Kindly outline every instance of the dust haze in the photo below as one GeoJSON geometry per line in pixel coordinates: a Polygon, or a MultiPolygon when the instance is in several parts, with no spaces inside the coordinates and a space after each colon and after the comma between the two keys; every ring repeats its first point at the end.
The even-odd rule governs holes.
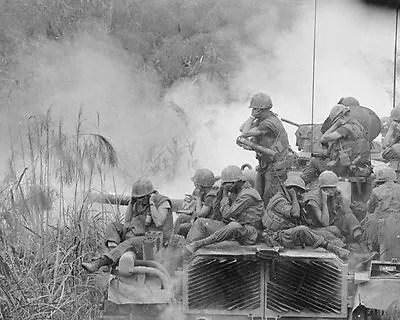
{"type": "MultiPolygon", "coordinates": [[[[132,181],[142,175],[148,175],[153,178],[158,189],[173,197],[180,197],[193,188],[190,177],[196,168],[208,167],[218,176],[225,165],[249,163],[256,166],[255,154],[237,147],[235,143],[239,126],[250,114],[248,106],[251,95],[260,91],[270,94],[274,104],[273,110],[281,117],[300,123],[311,123],[313,60],[314,1],[286,0],[286,9],[278,8],[275,1],[266,1],[261,8],[252,8],[252,2],[245,1],[232,5],[232,18],[234,22],[245,8],[249,18],[237,27],[232,23],[220,30],[217,36],[235,41],[231,49],[238,53],[239,60],[228,86],[224,88],[204,77],[177,82],[167,91],[163,90],[157,73],[153,70],[143,71],[134,55],[128,55],[119,42],[107,35],[105,26],[92,26],[71,39],[58,42],[40,39],[20,50],[15,58],[18,62],[12,78],[0,72],[2,89],[1,146],[10,151],[10,143],[18,134],[32,115],[44,115],[50,107],[54,121],[62,121],[65,129],[73,135],[79,111],[82,108],[86,132],[100,132],[115,145],[119,158],[119,168],[109,172],[116,177],[118,192],[129,192],[132,181]],[[250,36],[243,40],[243,34],[250,36]]],[[[314,122],[322,122],[331,108],[341,97],[351,95],[357,97],[363,105],[370,107],[380,116],[388,115],[392,106],[393,61],[395,14],[394,10],[368,7],[361,0],[318,1],[316,34],[314,122]]],[[[294,127],[286,124],[291,144],[295,150],[294,127]]],[[[2,163],[9,158],[11,154],[3,153],[2,163]]]]}

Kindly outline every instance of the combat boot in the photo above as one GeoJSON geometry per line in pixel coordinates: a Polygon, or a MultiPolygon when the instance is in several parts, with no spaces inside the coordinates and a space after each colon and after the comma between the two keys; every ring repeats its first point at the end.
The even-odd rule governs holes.
{"type": "Polygon", "coordinates": [[[102,267],[111,265],[113,262],[111,259],[105,256],[101,256],[101,257],[92,262],[88,263],[82,263],[82,267],[86,270],[91,273],[93,273],[97,271],[102,267]]]}
{"type": "Polygon", "coordinates": [[[187,258],[194,254],[198,249],[206,245],[214,243],[213,239],[209,237],[204,239],[192,242],[191,244],[185,246],[184,254],[185,258],[187,258]]]}
{"type": "Polygon", "coordinates": [[[344,261],[346,261],[348,260],[350,255],[350,251],[343,248],[341,248],[337,246],[330,243],[328,243],[326,249],[331,252],[336,254],[338,257],[344,261]]]}

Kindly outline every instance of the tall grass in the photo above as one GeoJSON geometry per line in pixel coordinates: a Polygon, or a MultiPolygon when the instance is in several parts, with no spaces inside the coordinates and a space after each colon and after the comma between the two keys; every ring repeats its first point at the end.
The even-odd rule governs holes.
{"type": "Polygon", "coordinates": [[[13,153],[8,165],[8,174],[4,177],[0,193],[0,319],[97,319],[99,315],[99,303],[104,295],[101,279],[81,273],[80,263],[87,253],[96,251],[102,240],[105,217],[93,211],[89,195],[94,181],[98,176],[104,184],[106,168],[117,166],[116,153],[111,143],[99,133],[89,133],[85,130],[81,112],[79,112],[75,135],[64,135],[62,123],[52,123],[50,111],[42,118],[34,117],[28,120],[25,134],[21,133],[20,142],[12,145],[13,153]]]}

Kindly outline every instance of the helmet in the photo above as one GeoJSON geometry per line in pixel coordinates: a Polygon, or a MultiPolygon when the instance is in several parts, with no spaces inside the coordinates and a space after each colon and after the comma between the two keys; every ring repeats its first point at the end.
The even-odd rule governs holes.
{"type": "Polygon", "coordinates": [[[344,97],[339,100],[338,104],[341,104],[348,107],[351,106],[360,106],[360,104],[358,100],[354,97],[348,96],[350,97],[344,97]]]}
{"type": "Polygon", "coordinates": [[[242,171],[239,167],[234,165],[230,165],[223,169],[221,175],[221,181],[222,183],[231,182],[236,182],[241,180],[245,180],[245,177],[242,171]]]}
{"type": "Polygon", "coordinates": [[[285,183],[284,182],[285,187],[294,187],[292,186],[298,187],[305,191],[306,189],[305,183],[303,179],[301,177],[297,176],[289,176],[285,183]]]}
{"type": "Polygon", "coordinates": [[[400,106],[396,106],[396,107],[392,109],[390,115],[390,119],[400,121],[400,106]]]}
{"type": "Polygon", "coordinates": [[[320,174],[318,179],[319,185],[321,188],[324,187],[336,187],[339,181],[338,177],[334,172],[325,170],[327,171],[324,171],[320,174]]]}
{"type": "Polygon", "coordinates": [[[378,168],[380,169],[374,174],[375,180],[376,181],[384,182],[389,181],[394,181],[397,179],[397,175],[395,170],[393,168],[389,167],[378,168]]]}
{"type": "Polygon", "coordinates": [[[215,182],[215,178],[213,172],[212,172],[208,169],[203,168],[195,171],[195,173],[191,180],[197,184],[204,187],[209,187],[213,186],[215,182]]]}
{"type": "Polygon", "coordinates": [[[132,190],[132,197],[142,197],[147,195],[153,192],[154,190],[154,188],[152,182],[147,178],[143,177],[133,183],[132,190]]]}
{"type": "Polygon", "coordinates": [[[249,108],[269,109],[273,106],[271,97],[269,95],[262,93],[257,93],[252,97],[249,108]]]}
{"type": "Polygon", "coordinates": [[[336,104],[331,110],[329,117],[331,119],[332,123],[345,114],[350,111],[349,107],[346,106],[342,104],[336,104]]]}

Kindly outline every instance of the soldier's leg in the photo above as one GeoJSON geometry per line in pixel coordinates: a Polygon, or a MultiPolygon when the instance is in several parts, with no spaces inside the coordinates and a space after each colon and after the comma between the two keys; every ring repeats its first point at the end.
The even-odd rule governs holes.
{"type": "Polygon", "coordinates": [[[105,256],[108,257],[114,264],[127,250],[132,250],[140,256],[142,252],[142,245],[143,241],[145,238],[145,236],[138,236],[130,238],[129,238],[122,242],[115,248],[106,253],[105,256]]]}
{"type": "Polygon", "coordinates": [[[359,242],[361,239],[362,233],[362,229],[360,223],[353,213],[348,212],[338,217],[334,223],[334,225],[338,227],[343,235],[345,236],[347,241],[354,241],[359,242]]]}
{"type": "Polygon", "coordinates": [[[239,223],[235,222],[230,222],[230,223],[219,229],[209,236],[201,240],[195,241],[185,248],[190,252],[194,252],[203,246],[227,240],[233,240],[237,238],[243,237],[244,241],[246,231],[242,230],[243,226],[239,223]]]}
{"type": "Polygon", "coordinates": [[[329,242],[320,235],[316,233],[311,229],[305,226],[300,226],[285,230],[277,232],[277,237],[282,246],[289,248],[292,248],[298,246],[304,247],[305,246],[311,246],[314,248],[320,247],[324,248],[329,251],[334,253],[344,260],[348,259],[350,252],[347,250],[339,247],[329,242]]]}
{"type": "Polygon", "coordinates": [[[264,172],[262,171],[257,171],[257,174],[255,184],[255,188],[261,196],[263,195],[264,191],[264,181],[265,177],[264,176],[264,172]]]}
{"type": "Polygon", "coordinates": [[[207,237],[212,234],[219,229],[224,227],[226,224],[221,221],[214,220],[205,218],[198,218],[193,224],[188,233],[187,238],[188,242],[190,242],[206,238],[207,237]]]}
{"type": "Polygon", "coordinates": [[[185,223],[180,224],[180,225],[177,232],[175,232],[179,235],[181,235],[185,237],[186,238],[190,229],[193,224],[189,222],[185,223]]]}
{"type": "Polygon", "coordinates": [[[105,243],[107,247],[114,247],[120,243],[124,240],[126,230],[124,225],[122,223],[118,223],[112,222],[114,223],[109,223],[106,225],[105,234],[105,243]]]}
{"type": "Polygon", "coordinates": [[[191,215],[185,214],[179,214],[174,223],[173,228],[173,234],[179,233],[178,232],[179,228],[181,224],[190,222],[191,218],[191,215]]]}
{"type": "Polygon", "coordinates": [[[139,236],[130,238],[120,243],[114,248],[99,258],[94,261],[90,263],[82,263],[83,268],[90,272],[96,272],[100,267],[105,266],[109,266],[115,264],[118,260],[125,252],[129,250],[134,250],[136,254],[142,252],[141,247],[142,243],[145,237],[143,236],[139,236]]]}
{"type": "Polygon", "coordinates": [[[324,238],[311,230],[311,229],[305,226],[298,226],[296,227],[279,231],[277,232],[279,239],[280,244],[284,247],[289,248],[293,248],[299,246],[303,247],[306,246],[311,246],[315,248],[320,246],[324,242],[324,238]]]}

